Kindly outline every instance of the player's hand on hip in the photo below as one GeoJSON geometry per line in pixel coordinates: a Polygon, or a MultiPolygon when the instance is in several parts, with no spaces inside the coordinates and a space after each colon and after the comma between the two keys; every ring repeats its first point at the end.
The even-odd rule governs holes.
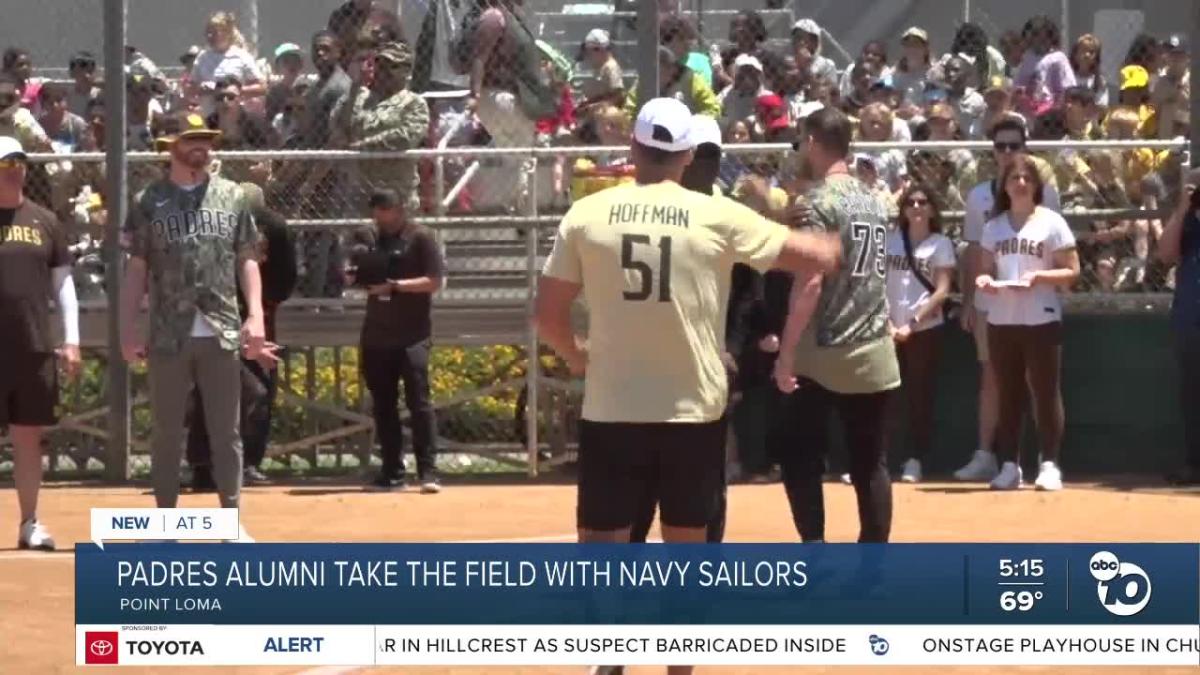
{"type": "Polygon", "coordinates": [[[81,365],[81,353],[79,345],[69,344],[63,344],[56,352],[62,366],[68,378],[73,379],[78,375],[81,365]]]}
{"type": "Polygon", "coordinates": [[[241,332],[241,340],[245,358],[249,360],[257,360],[262,351],[265,344],[265,331],[263,318],[260,316],[250,315],[243,325],[241,332]]]}
{"type": "Polygon", "coordinates": [[[894,329],[892,336],[895,342],[899,344],[906,342],[911,335],[912,329],[910,324],[906,324],[894,329]]]}
{"type": "Polygon", "coordinates": [[[729,374],[734,375],[738,374],[738,367],[737,362],[733,355],[727,351],[721,353],[721,359],[724,366],[729,374]]]}

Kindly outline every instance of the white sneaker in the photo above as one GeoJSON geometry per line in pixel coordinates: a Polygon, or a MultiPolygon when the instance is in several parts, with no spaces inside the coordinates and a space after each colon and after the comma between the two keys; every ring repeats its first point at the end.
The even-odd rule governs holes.
{"type": "Polygon", "coordinates": [[[239,524],[239,533],[237,538],[232,542],[237,543],[249,544],[256,543],[254,538],[249,535],[243,525],[239,524]]]}
{"type": "Polygon", "coordinates": [[[989,481],[996,477],[999,471],[998,464],[995,454],[989,451],[981,450],[976,450],[969,463],[955,472],[954,477],[961,481],[989,481]]]}
{"type": "Polygon", "coordinates": [[[851,485],[853,484],[851,476],[849,473],[844,473],[840,475],[840,482],[846,485],[851,485]]]}
{"type": "Polygon", "coordinates": [[[922,479],[922,467],[919,459],[911,458],[905,462],[900,480],[904,483],[919,483],[922,479]]]}
{"type": "Polygon", "coordinates": [[[54,551],[56,547],[54,540],[47,529],[36,519],[30,519],[20,524],[18,545],[18,549],[29,549],[45,551],[54,551]]]}
{"type": "Polygon", "coordinates": [[[990,483],[991,489],[998,490],[1016,490],[1021,488],[1023,475],[1021,468],[1014,462],[1005,462],[1002,467],[999,473],[990,483]]]}
{"type": "Polygon", "coordinates": [[[1043,491],[1058,491],[1063,489],[1062,475],[1061,471],[1054,462],[1048,461],[1041,463],[1040,469],[1035,482],[1035,489],[1043,491]]]}

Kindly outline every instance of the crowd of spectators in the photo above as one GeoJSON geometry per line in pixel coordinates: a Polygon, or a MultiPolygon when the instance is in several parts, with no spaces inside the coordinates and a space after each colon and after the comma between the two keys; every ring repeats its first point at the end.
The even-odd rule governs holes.
{"type": "MultiPolygon", "coordinates": [[[[194,111],[222,133],[223,150],[329,149],[401,150],[435,143],[449,134],[456,145],[625,145],[638,99],[632,64],[620,64],[610,31],[599,27],[587,33],[575,54],[565,54],[537,38],[520,0],[475,0],[443,50],[468,85],[465,99],[420,96],[437,86],[429,81],[426,50],[434,49],[424,28],[414,45],[405,44],[400,17],[374,0],[345,0],[317,33],[257,55],[249,48],[232,14],[218,11],[204,26],[205,45],[188,47],[179,57],[182,75],[171,78],[135,47],[127,47],[124,77],[128,94],[126,138],[130,151],[153,151],[163,118],[180,110],[194,111]]],[[[991,37],[979,26],[965,22],[946,43],[919,26],[866,43],[855,60],[841,67],[826,54],[827,32],[810,17],[793,24],[787,48],[774,47],[761,14],[745,9],[731,21],[727,40],[706,41],[689,15],[665,14],[660,20],[660,92],[720,121],[727,148],[749,142],[789,143],[802,119],[825,107],[837,107],[854,118],[857,140],[883,142],[984,140],[998,120],[1019,119],[1033,140],[1172,139],[1189,136],[1190,49],[1184,36],[1139,36],[1123,59],[1118,81],[1109,82],[1101,72],[1103,44],[1091,33],[1071,40],[1046,16],[1033,17],[1014,31],[991,37]]],[[[1041,152],[1037,166],[1062,196],[1064,213],[1085,209],[1124,209],[1126,216],[1072,223],[1080,231],[1087,290],[1154,290],[1171,286],[1171,277],[1148,255],[1163,227],[1157,210],[1170,204],[1178,190],[1182,153],[1139,149],[1041,152]]],[[[270,206],[289,219],[345,219],[365,216],[367,195],[377,188],[396,189],[412,207],[432,210],[431,170],[412,161],[295,161],[225,160],[213,169],[262,187],[270,206]]],[[[79,52],[69,59],[70,82],[42,82],[27,51],[14,47],[3,51],[0,76],[0,133],[17,137],[29,152],[72,153],[105,149],[105,106],[94,53],[79,52]]],[[[996,175],[991,154],[899,148],[855,154],[855,171],[893,201],[917,183],[938,186],[945,210],[958,211],[971,187],[996,175]]],[[[79,224],[79,237],[95,236],[104,219],[99,166],[66,161],[39,165],[31,191],[63,218],[79,224]]],[[[763,194],[784,200],[802,184],[782,152],[748,155],[732,151],[721,170],[721,188],[734,195],[763,194]]],[[[331,232],[304,233],[301,295],[340,295],[339,237],[331,232]]],[[[563,201],[623,177],[622,158],[598,155],[553,165],[552,192],[563,201]]],[[[530,159],[504,159],[485,187],[500,208],[518,213],[528,197],[530,159]]],[[[135,191],[158,175],[158,164],[132,163],[131,188],[135,191]]],[[[469,189],[461,194],[458,207],[481,212],[469,189]]]]}

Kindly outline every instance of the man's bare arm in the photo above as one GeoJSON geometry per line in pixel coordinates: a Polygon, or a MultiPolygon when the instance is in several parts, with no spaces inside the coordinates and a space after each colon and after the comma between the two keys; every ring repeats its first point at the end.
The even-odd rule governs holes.
{"type": "Polygon", "coordinates": [[[540,341],[548,345],[561,357],[565,360],[573,372],[579,374],[585,370],[587,358],[586,353],[581,347],[581,341],[574,335],[570,318],[572,305],[583,287],[579,284],[544,275],[539,280],[533,324],[537,330],[540,341]]]}

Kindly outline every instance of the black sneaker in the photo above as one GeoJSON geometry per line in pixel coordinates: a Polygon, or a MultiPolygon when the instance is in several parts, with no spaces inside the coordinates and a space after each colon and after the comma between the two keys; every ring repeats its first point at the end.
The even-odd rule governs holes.
{"type": "Polygon", "coordinates": [[[269,479],[258,467],[252,466],[246,466],[244,469],[244,474],[243,481],[244,485],[262,485],[268,483],[269,479]]]}
{"type": "Polygon", "coordinates": [[[381,473],[371,481],[371,485],[382,490],[390,490],[404,487],[404,476],[393,476],[383,473],[381,473]]]}
{"type": "Polygon", "coordinates": [[[191,490],[195,493],[209,493],[216,492],[217,488],[212,473],[212,468],[208,466],[194,466],[192,472],[191,490]]]}

